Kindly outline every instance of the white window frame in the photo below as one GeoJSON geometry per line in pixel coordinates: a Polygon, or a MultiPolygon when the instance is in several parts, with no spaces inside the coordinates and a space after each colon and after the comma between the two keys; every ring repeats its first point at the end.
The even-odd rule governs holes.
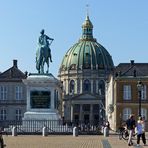
{"type": "Polygon", "coordinates": [[[148,86],[144,85],[142,90],[141,93],[141,98],[142,100],[146,100],[147,98],[147,87],[148,86]]]}
{"type": "Polygon", "coordinates": [[[123,88],[123,99],[126,100],[131,100],[131,85],[124,85],[123,88]]]}
{"type": "Polygon", "coordinates": [[[7,86],[0,86],[0,100],[6,100],[7,98],[7,86]]]}
{"type": "Polygon", "coordinates": [[[0,119],[4,121],[4,119],[5,121],[7,117],[7,113],[6,109],[1,109],[0,112],[0,119]]]}
{"type": "Polygon", "coordinates": [[[123,118],[121,118],[125,121],[128,119],[132,112],[131,108],[124,108],[123,111],[123,118]]]}
{"type": "Polygon", "coordinates": [[[22,110],[20,109],[16,109],[16,120],[18,121],[22,119],[22,110]]]}
{"type": "Polygon", "coordinates": [[[23,96],[23,87],[21,86],[16,86],[15,89],[15,99],[18,100],[22,100],[23,96]]]}
{"type": "Polygon", "coordinates": [[[146,118],[144,119],[147,120],[147,109],[145,108],[141,108],[141,116],[146,118]]]}

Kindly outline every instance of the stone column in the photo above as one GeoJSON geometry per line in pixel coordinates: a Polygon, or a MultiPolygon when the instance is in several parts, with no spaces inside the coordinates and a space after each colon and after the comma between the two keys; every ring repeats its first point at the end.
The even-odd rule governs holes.
{"type": "Polygon", "coordinates": [[[71,123],[73,120],[73,104],[71,104],[71,123]]]}
{"type": "Polygon", "coordinates": [[[66,80],[65,84],[66,82],[65,89],[67,95],[69,92],[69,79],[66,79],[66,80]]]}
{"type": "Polygon", "coordinates": [[[93,104],[90,104],[90,120],[92,123],[93,119],[93,104]]]}
{"type": "Polygon", "coordinates": [[[83,119],[82,115],[83,117],[83,107],[82,109],[83,105],[84,104],[80,104],[80,115],[79,120],[82,121],[83,119]]]}
{"type": "Polygon", "coordinates": [[[93,80],[91,80],[91,93],[93,93],[93,80]]]}
{"type": "Polygon", "coordinates": [[[31,108],[30,102],[31,100],[30,99],[30,95],[31,89],[28,85],[27,87],[27,110],[28,112],[31,108]]]}
{"type": "Polygon", "coordinates": [[[83,91],[83,79],[80,79],[80,95],[83,91]]]}
{"type": "Polygon", "coordinates": [[[63,84],[64,96],[66,93],[66,87],[67,89],[66,84],[66,79],[64,79],[63,84]]]}
{"type": "Polygon", "coordinates": [[[96,92],[98,95],[98,80],[96,80],[96,92]]]}

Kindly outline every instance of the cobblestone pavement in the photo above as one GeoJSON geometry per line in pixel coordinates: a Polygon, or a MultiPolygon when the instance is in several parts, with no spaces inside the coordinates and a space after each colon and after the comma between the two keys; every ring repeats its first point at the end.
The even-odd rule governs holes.
{"type": "MultiPolygon", "coordinates": [[[[42,137],[41,135],[21,135],[14,137],[13,138],[10,134],[9,136],[2,136],[4,137],[4,141],[6,145],[6,148],[128,148],[127,143],[127,142],[123,140],[119,140],[117,135],[111,135],[108,137],[104,137],[100,135],[92,136],[88,135],[84,136],[81,135],[77,137],[73,137],[72,135],[50,135],[46,137],[42,137]]],[[[130,148],[136,147],[136,141],[134,141],[135,145],[130,148]]],[[[144,146],[146,147],[148,148],[148,146],[144,146]]]]}

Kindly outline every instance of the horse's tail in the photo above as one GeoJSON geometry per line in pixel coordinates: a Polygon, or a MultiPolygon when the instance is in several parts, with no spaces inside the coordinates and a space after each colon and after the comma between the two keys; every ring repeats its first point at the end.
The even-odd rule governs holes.
{"type": "Polygon", "coordinates": [[[36,69],[39,70],[39,63],[37,59],[37,56],[36,58],[36,69]]]}
{"type": "Polygon", "coordinates": [[[40,68],[40,54],[39,49],[37,49],[36,56],[36,69],[39,70],[40,68]]]}

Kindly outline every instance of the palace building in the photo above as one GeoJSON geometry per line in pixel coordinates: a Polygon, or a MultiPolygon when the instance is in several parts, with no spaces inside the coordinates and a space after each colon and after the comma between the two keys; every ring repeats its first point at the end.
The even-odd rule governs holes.
{"type": "Polygon", "coordinates": [[[135,63],[132,59],[130,63],[121,63],[115,68],[114,73],[109,76],[109,78],[108,82],[106,86],[106,108],[107,118],[110,123],[111,128],[115,130],[116,130],[129,118],[130,114],[134,114],[135,116],[135,120],[138,120],[138,116],[140,116],[145,117],[146,123],[146,129],[148,132],[148,126],[147,122],[148,116],[148,63],[135,63]],[[141,83],[140,93],[139,90],[139,82],[141,82],[140,85],[141,83]]]}
{"type": "Polygon", "coordinates": [[[24,113],[26,110],[26,87],[23,82],[22,79],[26,79],[27,75],[27,73],[24,73],[18,69],[17,60],[13,60],[13,66],[0,74],[0,121],[6,121],[15,120],[20,121],[24,115],[24,113]]]}

